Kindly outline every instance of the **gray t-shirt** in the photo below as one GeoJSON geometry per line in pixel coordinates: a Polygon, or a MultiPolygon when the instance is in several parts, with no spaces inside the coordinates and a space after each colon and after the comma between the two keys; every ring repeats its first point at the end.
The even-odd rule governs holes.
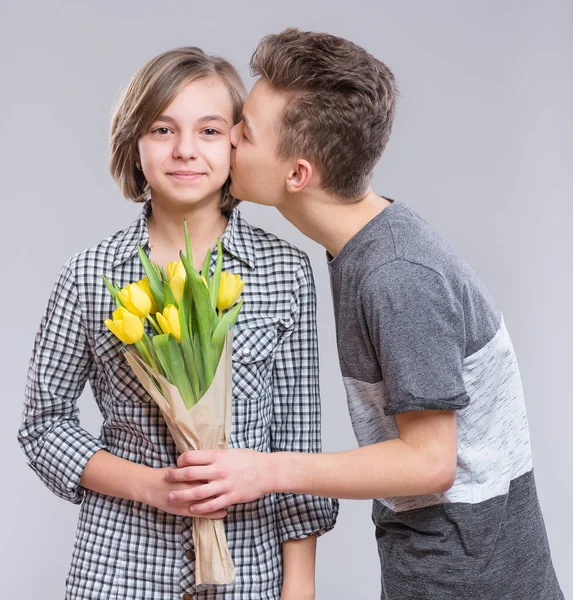
{"type": "Polygon", "coordinates": [[[360,446],[398,437],[396,415],[413,410],[458,410],[458,453],[455,483],[446,493],[421,496],[380,498],[374,501],[373,513],[382,569],[382,598],[392,600],[525,600],[551,600],[563,598],[553,569],[545,529],[535,489],[526,412],[517,361],[505,323],[490,294],[462,257],[413,211],[400,202],[393,202],[350,240],[338,256],[329,262],[337,328],[339,356],[352,423],[360,446]]]}

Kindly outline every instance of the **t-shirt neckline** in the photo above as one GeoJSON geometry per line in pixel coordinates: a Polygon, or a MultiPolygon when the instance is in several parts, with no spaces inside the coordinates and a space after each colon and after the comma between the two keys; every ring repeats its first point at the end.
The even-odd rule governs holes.
{"type": "Polygon", "coordinates": [[[384,196],[391,204],[385,208],[364,225],[361,229],[352,236],[343,247],[336,257],[332,257],[328,251],[326,253],[328,266],[331,271],[335,271],[339,269],[342,264],[346,261],[346,257],[352,253],[354,248],[360,244],[363,237],[383,218],[388,215],[387,211],[392,209],[401,205],[400,202],[384,196]]]}

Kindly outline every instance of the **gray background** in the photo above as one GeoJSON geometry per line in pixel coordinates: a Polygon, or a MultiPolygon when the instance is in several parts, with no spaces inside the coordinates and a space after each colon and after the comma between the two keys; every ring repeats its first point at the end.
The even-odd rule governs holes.
{"type": "MultiPolygon", "coordinates": [[[[2,263],[3,333],[1,342],[3,398],[0,439],[3,466],[1,556],[3,598],[61,599],[72,546],[78,509],[52,496],[26,466],[15,439],[21,415],[23,391],[33,337],[58,270],[69,256],[131,223],[139,209],[121,198],[107,171],[108,124],[111,107],[135,70],[151,57],[167,48],[192,44],[227,57],[238,66],[250,87],[246,63],[261,36],[293,25],[338,34],[358,42],[386,62],[396,75],[402,92],[393,137],[375,176],[376,190],[413,206],[461,250],[494,294],[505,315],[519,359],[525,387],[538,489],[558,574],[566,597],[573,597],[571,504],[573,499],[571,463],[573,402],[569,379],[572,367],[572,208],[573,7],[571,1],[394,1],[345,2],[293,0],[283,7],[266,2],[111,2],[1,1],[1,156],[3,222],[0,253],[2,263]]],[[[379,593],[379,568],[367,502],[342,502],[338,527],[318,542],[317,599],[375,599],[379,593]]],[[[305,239],[271,209],[246,205],[243,210],[250,220],[301,246],[311,256],[319,289],[324,448],[329,451],[354,447],[336,355],[328,277],[322,249],[305,239]]],[[[96,433],[101,420],[88,390],[80,400],[83,426],[96,433]]]]}

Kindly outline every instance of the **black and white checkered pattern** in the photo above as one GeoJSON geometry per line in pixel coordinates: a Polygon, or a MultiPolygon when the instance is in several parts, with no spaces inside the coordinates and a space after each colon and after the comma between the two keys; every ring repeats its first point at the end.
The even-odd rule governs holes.
{"type": "MultiPolygon", "coordinates": [[[[129,460],[156,468],[175,464],[177,451],[158,408],[146,395],[122,357],[123,345],[102,324],[115,308],[99,274],[103,274],[123,286],[144,276],[136,251],[136,242],[148,249],[147,219],[151,209],[148,202],[133,225],[72,258],[61,271],[36,338],[27,384],[24,418],[18,437],[33,470],[55,494],[72,502],[82,503],[66,596],[67,600],[200,598],[205,599],[279,599],[282,579],[281,543],[287,539],[302,538],[314,532],[323,533],[334,526],[338,508],[336,501],[290,494],[268,496],[258,501],[230,508],[225,527],[237,574],[236,585],[197,591],[194,585],[194,560],[191,519],[170,515],[147,505],[98,494],[78,487],[83,469],[90,457],[101,448],[129,460]],[[88,380],[104,419],[100,437],[94,437],[80,427],[76,401],[88,380]]],[[[307,255],[277,237],[248,225],[235,208],[222,238],[225,268],[245,278],[244,306],[235,327],[233,365],[233,420],[231,446],[253,448],[264,452],[289,450],[318,453],[321,449],[315,290],[307,255]]]]}

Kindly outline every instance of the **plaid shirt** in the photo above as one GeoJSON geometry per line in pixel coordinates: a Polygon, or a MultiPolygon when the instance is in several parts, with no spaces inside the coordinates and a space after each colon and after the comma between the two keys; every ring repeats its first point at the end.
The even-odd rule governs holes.
{"type": "MultiPolygon", "coordinates": [[[[314,532],[323,533],[334,526],[339,505],[333,500],[292,494],[269,495],[258,501],[231,507],[226,518],[227,536],[237,575],[235,586],[213,587],[200,591],[195,588],[192,520],[160,511],[154,507],[85,490],[79,484],[84,466],[100,448],[133,462],[154,467],[174,466],[178,453],[157,406],[150,400],[123,358],[124,345],[107,330],[103,323],[115,307],[102,281],[102,273],[122,286],[145,276],[136,252],[136,243],[149,250],[147,222],[151,207],[148,202],[137,220],[131,226],[72,258],[61,270],[36,337],[27,383],[23,423],[18,438],[33,470],[55,494],[81,506],[72,563],[66,583],[68,600],[157,599],[279,599],[282,580],[281,543],[288,539],[303,538],[314,532]],[[99,439],[81,429],[76,401],[88,380],[104,419],[99,439]]],[[[263,452],[278,451],[320,452],[321,444],[318,362],[314,285],[308,258],[299,250],[272,235],[248,225],[235,208],[223,236],[224,268],[242,275],[245,281],[244,305],[234,329],[233,356],[233,419],[230,446],[252,448],[263,452]]]]}

